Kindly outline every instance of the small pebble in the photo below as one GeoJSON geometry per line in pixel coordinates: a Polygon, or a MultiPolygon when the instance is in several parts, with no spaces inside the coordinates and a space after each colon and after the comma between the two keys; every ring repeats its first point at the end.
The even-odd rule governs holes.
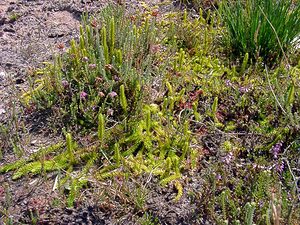
{"type": "Polygon", "coordinates": [[[7,78],[7,76],[5,72],[3,71],[1,72],[0,73],[0,81],[2,81],[7,78]]]}
{"type": "Polygon", "coordinates": [[[31,143],[31,145],[35,145],[37,142],[37,140],[32,140],[31,143]]]}
{"type": "Polygon", "coordinates": [[[6,113],[6,109],[5,111],[4,105],[0,105],[0,115],[1,115],[6,113]]]}

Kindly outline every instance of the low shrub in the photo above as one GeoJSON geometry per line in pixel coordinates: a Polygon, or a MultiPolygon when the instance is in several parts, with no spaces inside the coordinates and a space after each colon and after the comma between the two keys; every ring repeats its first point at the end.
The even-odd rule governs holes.
{"type": "Polygon", "coordinates": [[[139,18],[130,18],[124,12],[124,7],[119,7],[108,6],[102,10],[98,18],[84,18],[84,22],[80,29],[80,33],[79,44],[72,40],[70,49],[64,54],[57,56],[54,64],[50,64],[40,71],[39,74],[43,74],[40,79],[36,79],[31,90],[23,95],[23,101],[27,107],[33,105],[39,109],[56,107],[67,121],[75,122],[85,127],[95,127],[95,122],[99,113],[102,113],[113,119],[114,118],[122,119],[122,116],[128,116],[127,111],[131,112],[130,116],[133,116],[136,107],[142,93],[141,89],[144,81],[148,80],[151,75],[150,68],[152,64],[150,48],[154,44],[155,38],[155,33],[154,24],[149,17],[142,20],[139,18]]]}

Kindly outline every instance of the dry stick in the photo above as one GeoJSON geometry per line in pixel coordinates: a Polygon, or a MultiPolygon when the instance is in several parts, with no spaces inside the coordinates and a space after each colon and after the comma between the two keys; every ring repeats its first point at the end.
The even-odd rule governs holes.
{"type": "MultiPolygon", "coordinates": [[[[292,214],[293,208],[297,200],[298,199],[299,202],[300,200],[300,189],[298,187],[298,181],[300,178],[295,176],[295,173],[294,175],[293,170],[298,170],[295,168],[291,168],[290,164],[287,157],[282,157],[282,161],[283,159],[286,163],[290,173],[292,176],[295,188],[296,193],[298,198],[294,198],[296,199],[294,199],[294,200],[291,208],[288,213],[289,217],[288,215],[288,220],[289,222],[292,214]]],[[[282,154],[284,156],[289,149],[295,141],[293,141],[284,151],[282,154]]]]}
{"type": "Polygon", "coordinates": [[[292,204],[292,206],[288,213],[288,223],[291,219],[292,213],[293,213],[293,209],[297,201],[300,201],[300,189],[298,187],[298,181],[300,178],[295,176],[291,167],[287,158],[283,158],[283,159],[286,163],[288,167],[289,171],[293,178],[295,188],[296,196],[298,198],[295,198],[292,204]]]}
{"type": "Polygon", "coordinates": [[[287,113],[282,106],[279,101],[271,85],[268,72],[267,67],[265,64],[265,68],[268,82],[269,86],[274,97],[277,103],[281,109],[284,113],[284,114],[288,114],[287,113]]]}
{"type": "Polygon", "coordinates": [[[289,144],[284,150],[282,154],[284,156],[289,149],[295,142],[295,140],[289,144]]]}
{"type": "MultiPolygon", "coordinates": [[[[265,18],[271,27],[275,35],[282,52],[287,64],[289,65],[289,62],[287,57],[284,51],[281,43],[277,33],[274,27],[262,9],[260,5],[259,7],[260,9],[265,18]]],[[[271,85],[270,80],[268,74],[267,66],[265,64],[265,68],[268,81],[269,86],[274,97],[279,106],[284,113],[284,114],[288,114],[287,113],[282,106],[279,101],[275,94],[275,93],[271,85]]]]}
{"type": "Polygon", "coordinates": [[[295,189],[296,187],[296,193],[297,191],[299,195],[297,196],[299,201],[300,201],[300,191],[298,187],[298,181],[300,178],[295,176],[294,172],[293,174],[293,169],[292,169],[288,160],[286,157],[283,157],[282,160],[284,160],[286,163],[288,167],[290,174],[291,174],[294,181],[295,189]]]}

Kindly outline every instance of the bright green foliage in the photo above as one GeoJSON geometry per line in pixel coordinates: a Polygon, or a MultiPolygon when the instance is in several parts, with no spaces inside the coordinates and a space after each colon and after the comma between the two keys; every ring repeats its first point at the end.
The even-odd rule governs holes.
{"type": "Polygon", "coordinates": [[[35,153],[34,153],[27,159],[21,159],[13,163],[8,164],[1,167],[0,168],[0,173],[6,172],[20,168],[27,163],[33,161],[38,160],[42,157],[44,157],[50,154],[54,153],[58,151],[63,147],[63,143],[57,143],[59,144],[50,145],[49,147],[40,149],[40,150],[35,153]]]}
{"type": "Polygon", "coordinates": [[[246,53],[243,60],[240,73],[243,74],[245,72],[248,62],[249,58],[249,54],[247,53],[246,53]]]}
{"type": "Polygon", "coordinates": [[[111,42],[110,50],[110,54],[112,55],[114,54],[115,46],[115,24],[114,17],[112,17],[110,23],[110,44],[111,42]]]}
{"type": "Polygon", "coordinates": [[[177,118],[173,118],[169,107],[165,113],[159,110],[158,106],[154,104],[150,105],[146,105],[143,111],[144,113],[144,118],[132,126],[130,134],[125,136],[114,146],[114,160],[116,163],[114,166],[105,168],[100,171],[98,176],[101,178],[110,177],[116,174],[121,175],[121,171],[117,172],[121,162],[135,174],[148,173],[152,173],[162,177],[161,184],[165,185],[181,177],[181,166],[180,162],[190,155],[189,144],[191,141],[189,129],[188,125],[178,123],[177,118]],[[178,131],[180,130],[184,130],[183,134],[178,131]]]}
{"type": "Polygon", "coordinates": [[[107,39],[106,40],[107,34],[106,29],[104,26],[101,30],[103,51],[105,62],[107,65],[110,62],[109,57],[109,52],[108,48],[107,39]]]}
{"type": "Polygon", "coordinates": [[[117,142],[114,146],[114,158],[116,165],[116,167],[120,166],[121,160],[121,155],[119,147],[119,145],[117,142]]]}
{"type": "Polygon", "coordinates": [[[120,88],[120,102],[121,106],[125,113],[126,111],[127,113],[127,106],[128,108],[127,100],[126,98],[124,85],[121,85],[120,88]]]}
{"type": "Polygon", "coordinates": [[[220,13],[225,24],[227,32],[225,38],[226,43],[231,47],[235,54],[239,57],[248,53],[251,58],[261,57],[270,63],[274,63],[275,59],[279,58],[283,55],[282,51],[286,52],[292,45],[299,43],[300,25],[300,4],[291,0],[280,1],[274,0],[239,0],[235,1],[223,1],[221,7],[220,13]],[[294,41],[297,36],[298,40],[294,41]]]}
{"type": "Polygon", "coordinates": [[[292,105],[293,105],[295,96],[295,87],[293,83],[288,87],[286,102],[286,106],[289,107],[292,105]]]}
{"type": "Polygon", "coordinates": [[[176,197],[175,200],[176,201],[177,201],[182,197],[183,193],[183,188],[180,182],[178,181],[179,180],[175,181],[175,186],[178,192],[176,197]]]}
{"type": "Polygon", "coordinates": [[[50,161],[40,161],[42,162],[37,161],[28,163],[25,165],[17,169],[12,178],[13,179],[15,180],[30,173],[33,174],[37,174],[43,171],[47,172],[57,170],[65,169],[67,166],[67,156],[65,155],[64,154],[62,158],[61,156],[57,162],[56,160],[58,159],[56,158],[50,161]]]}
{"type": "Polygon", "coordinates": [[[74,145],[73,147],[72,137],[70,133],[67,133],[66,136],[66,141],[68,156],[70,158],[70,162],[73,163],[74,163],[74,145]]]}
{"type": "Polygon", "coordinates": [[[101,113],[99,113],[98,118],[98,135],[99,141],[101,141],[102,142],[104,137],[105,129],[105,122],[104,115],[101,113]]]}
{"type": "Polygon", "coordinates": [[[212,116],[216,122],[217,119],[216,116],[218,104],[218,97],[215,97],[213,102],[211,112],[212,110],[212,116]]]}

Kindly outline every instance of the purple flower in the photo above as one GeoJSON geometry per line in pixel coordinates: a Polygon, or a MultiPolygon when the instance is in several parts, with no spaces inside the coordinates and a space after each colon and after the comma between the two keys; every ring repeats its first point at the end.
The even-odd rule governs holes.
{"type": "Polygon", "coordinates": [[[239,90],[241,93],[245,93],[249,92],[249,88],[247,87],[243,87],[243,86],[239,88],[239,90]]]}
{"type": "Polygon", "coordinates": [[[227,163],[225,164],[230,164],[231,161],[234,160],[234,156],[232,152],[229,152],[227,155],[222,158],[222,162],[227,163]]]}
{"type": "Polygon", "coordinates": [[[96,69],[97,65],[95,64],[89,64],[89,69],[93,70],[96,69]]]}
{"type": "Polygon", "coordinates": [[[279,173],[282,173],[284,169],[284,161],[279,161],[281,162],[277,162],[275,166],[275,170],[279,173]]]}
{"type": "Polygon", "coordinates": [[[88,62],[89,61],[88,57],[83,57],[82,60],[84,62],[88,62]]]}
{"type": "Polygon", "coordinates": [[[113,76],[114,81],[116,81],[116,82],[120,80],[120,78],[119,77],[115,75],[116,76],[113,76]]]}
{"type": "Polygon", "coordinates": [[[231,81],[230,80],[226,80],[225,83],[226,86],[231,87],[232,85],[231,81]]]}
{"type": "Polygon", "coordinates": [[[109,97],[113,98],[117,96],[118,94],[115,92],[113,91],[108,94],[109,96],[109,97]]]}
{"type": "Polygon", "coordinates": [[[80,94],[80,99],[82,100],[86,100],[86,99],[88,95],[86,92],[82,91],[80,94]]]}
{"type": "Polygon", "coordinates": [[[62,80],[62,82],[61,83],[64,88],[68,88],[69,86],[69,82],[66,80],[62,80]]]}
{"type": "Polygon", "coordinates": [[[278,157],[278,155],[281,151],[282,146],[282,142],[281,141],[277,143],[271,148],[271,149],[270,151],[273,156],[274,159],[277,159],[278,157]]]}
{"type": "Polygon", "coordinates": [[[219,174],[217,174],[216,177],[217,180],[221,180],[222,178],[223,177],[219,174]]]}

